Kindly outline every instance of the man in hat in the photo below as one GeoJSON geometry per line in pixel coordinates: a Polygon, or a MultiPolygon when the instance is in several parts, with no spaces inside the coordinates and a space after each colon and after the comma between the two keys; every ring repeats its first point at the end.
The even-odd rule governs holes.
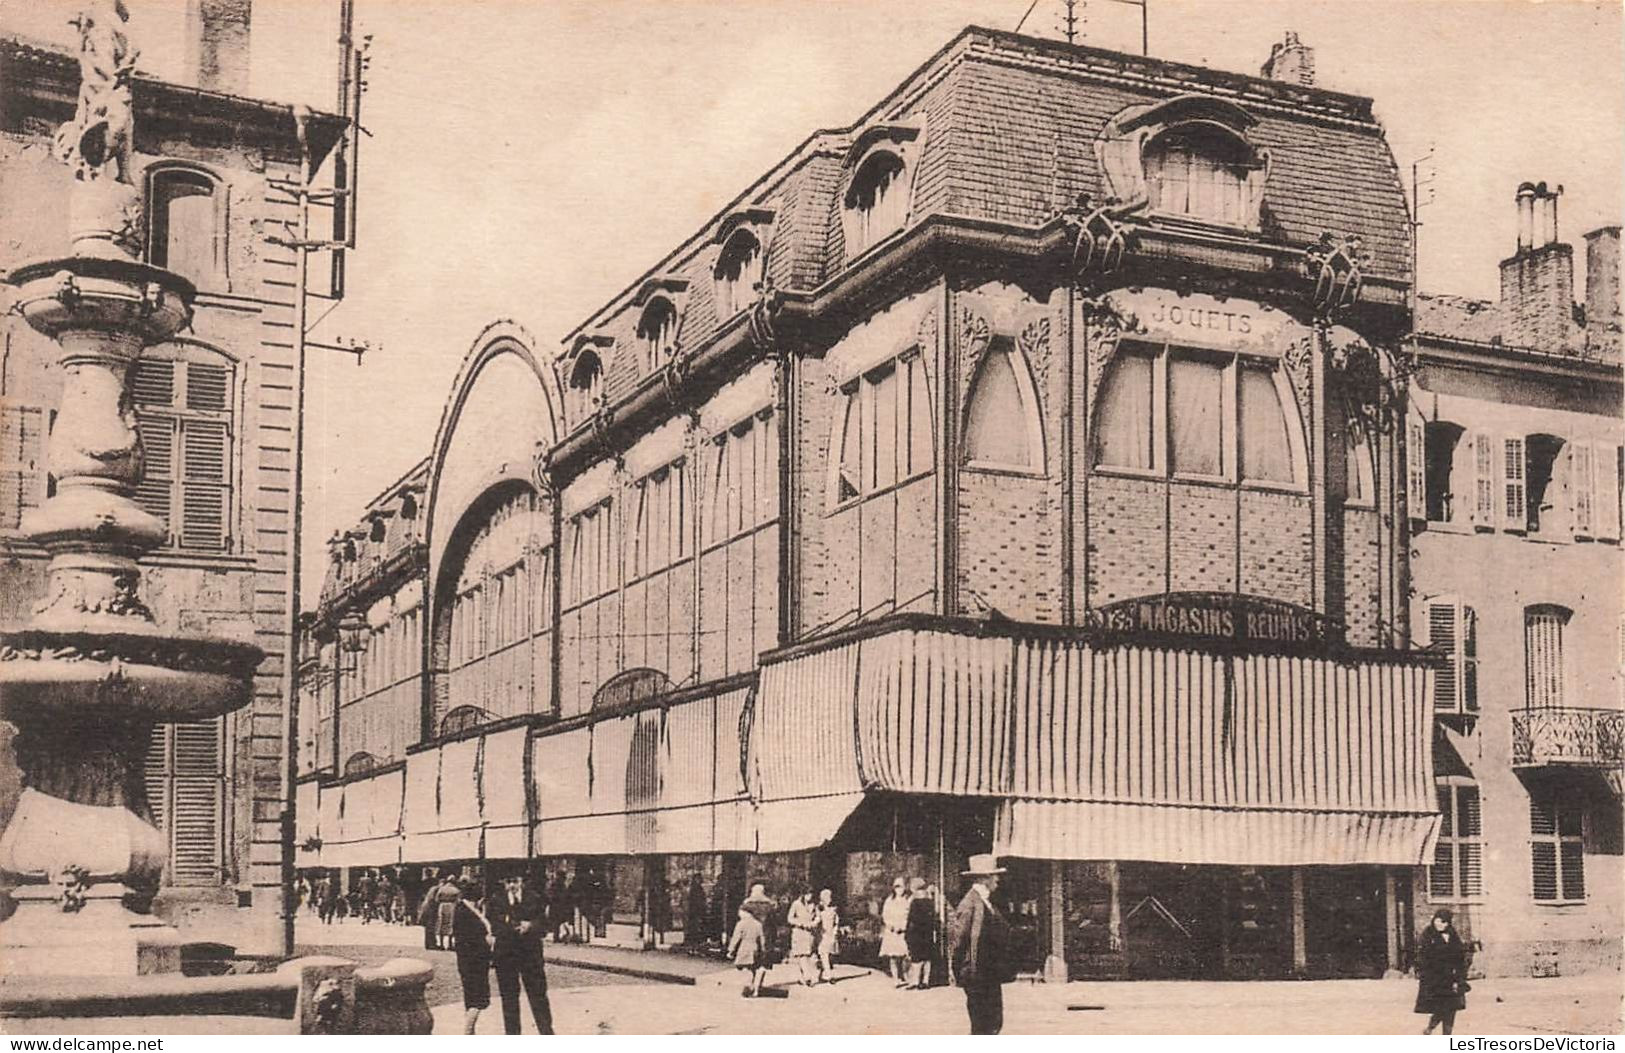
{"type": "Polygon", "coordinates": [[[1002,985],[1011,977],[1009,961],[1010,926],[1004,915],[992,902],[992,896],[1005,869],[997,865],[996,857],[989,853],[971,856],[964,875],[973,879],[972,886],[963,898],[952,919],[949,942],[949,959],[958,983],[964,990],[972,1035],[999,1034],[1003,1023],[1002,985]]]}
{"type": "Polygon", "coordinates": [[[540,897],[526,887],[523,873],[513,872],[503,878],[503,887],[486,910],[494,935],[493,960],[501,1002],[505,1034],[521,1034],[520,988],[522,984],[529,1001],[539,1035],[552,1035],[553,1031],[544,967],[542,942],[545,920],[545,907],[540,897]]]}

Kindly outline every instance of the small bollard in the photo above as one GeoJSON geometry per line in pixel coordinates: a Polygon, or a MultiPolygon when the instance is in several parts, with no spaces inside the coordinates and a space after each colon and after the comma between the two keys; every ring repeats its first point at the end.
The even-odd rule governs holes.
{"type": "Polygon", "coordinates": [[[346,959],[327,956],[310,956],[287,961],[278,970],[279,974],[296,973],[300,980],[295,1012],[300,1034],[346,1034],[354,1032],[355,1023],[356,963],[346,959]]]}

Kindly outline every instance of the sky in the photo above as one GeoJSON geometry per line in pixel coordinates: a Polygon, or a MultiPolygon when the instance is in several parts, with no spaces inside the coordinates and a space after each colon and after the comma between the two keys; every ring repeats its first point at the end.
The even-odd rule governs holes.
{"type": "MultiPolygon", "coordinates": [[[[372,35],[359,186],[359,246],[349,263],[349,295],[312,333],[314,340],[367,339],[373,348],[358,367],[350,357],[312,351],[307,382],[305,560],[310,598],[325,566],[324,538],[354,524],[367,500],[426,455],[457,369],[481,329],[498,318],[519,322],[551,353],[563,336],[687,237],[816,129],[848,126],[967,24],[1013,30],[1032,4],[1022,31],[1058,37],[1060,0],[571,0],[356,0],[357,33],[372,35]]],[[[1565,241],[1625,216],[1625,57],[1620,3],[1517,0],[1147,0],[1152,56],[1253,74],[1287,29],[1315,49],[1318,86],[1372,97],[1402,173],[1430,152],[1420,236],[1422,290],[1496,298],[1498,261],[1515,249],[1514,188],[1524,180],[1563,184],[1560,219],[1565,241]]],[[[255,0],[251,90],[258,96],[333,109],[338,0],[255,0]]],[[[184,82],[184,0],[128,0],[145,69],[184,82]]],[[[1114,0],[1082,3],[1084,43],[1138,53],[1141,10],[1114,0]]],[[[0,0],[0,30],[64,40],[67,0],[0,0]]]]}

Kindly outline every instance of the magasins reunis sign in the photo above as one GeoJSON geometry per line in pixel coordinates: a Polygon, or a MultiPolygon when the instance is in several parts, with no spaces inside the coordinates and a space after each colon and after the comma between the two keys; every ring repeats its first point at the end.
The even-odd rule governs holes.
{"type": "Polygon", "coordinates": [[[1271,599],[1241,594],[1213,592],[1182,592],[1124,600],[1089,611],[1086,624],[1092,629],[1113,634],[1186,638],[1279,646],[1324,645],[1333,641],[1332,622],[1325,615],[1310,609],[1271,599]]]}

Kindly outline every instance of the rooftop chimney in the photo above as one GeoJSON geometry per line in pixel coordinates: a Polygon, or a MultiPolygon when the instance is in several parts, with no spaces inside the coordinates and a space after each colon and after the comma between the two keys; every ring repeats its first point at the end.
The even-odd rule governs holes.
{"type": "Polygon", "coordinates": [[[1585,301],[1586,341],[1588,348],[1618,356],[1622,351],[1621,303],[1620,225],[1601,227],[1586,234],[1586,284],[1585,301]]]}
{"type": "Polygon", "coordinates": [[[1307,87],[1313,86],[1315,74],[1313,49],[1301,43],[1296,32],[1286,30],[1283,42],[1273,45],[1270,56],[1261,69],[1261,76],[1274,80],[1307,87]]]}
{"type": "Polygon", "coordinates": [[[1557,202],[1563,187],[1549,189],[1546,183],[1526,183],[1519,185],[1515,197],[1518,218],[1517,251],[1511,258],[1501,261],[1501,302],[1507,308],[1503,339],[1509,345],[1553,352],[1574,348],[1576,340],[1572,246],[1558,241],[1557,202]]]}
{"type": "Polygon", "coordinates": [[[187,0],[187,66],[194,73],[197,87],[207,90],[237,95],[247,95],[249,91],[250,57],[250,37],[252,0],[187,0]]]}

